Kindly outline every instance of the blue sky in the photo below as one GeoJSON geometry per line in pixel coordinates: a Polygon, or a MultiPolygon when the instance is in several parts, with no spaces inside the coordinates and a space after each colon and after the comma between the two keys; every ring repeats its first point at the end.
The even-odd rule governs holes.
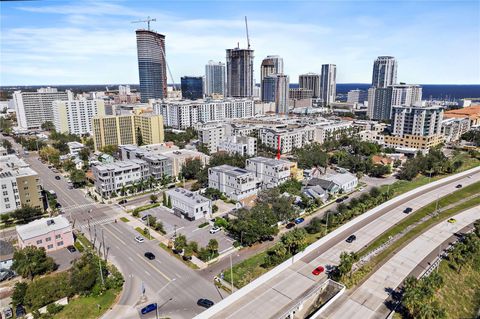
{"type": "Polygon", "coordinates": [[[259,1],[150,1],[16,1],[0,3],[1,34],[0,85],[138,83],[135,29],[144,25],[130,23],[150,15],[158,20],[152,23],[153,29],[166,35],[166,54],[175,82],[178,83],[182,75],[203,75],[205,63],[209,60],[225,61],[225,49],[246,45],[244,15],[248,16],[251,44],[255,52],[255,78],[259,80],[259,66],[264,56],[278,54],[284,58],[285,70],[293,84],[298,82],[298,74],[321,71],[321,64],[332,63],[337,64],[337,83],[370,83],[373,60],[379,55],[394,55],[399,61],[398,78],[401,82],[431,84],[480,84],[480,1],[361,1],[275,1],[271,0],[259,1]]]}

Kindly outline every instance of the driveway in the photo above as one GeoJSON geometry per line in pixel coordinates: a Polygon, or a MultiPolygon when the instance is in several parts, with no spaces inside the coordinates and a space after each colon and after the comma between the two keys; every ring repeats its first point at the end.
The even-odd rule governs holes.
{"type": "Polygon", "coordinates": [[[58,271],[63,271],[68,269],[72,266],[72,262],[77,259],[81,257],[81,253],[78,250],[73,253],[70,253],[66,248],[62,248],[62,249],[47,253],[48,256],[53,258],[58,266],[57,272],[58,271]]]}

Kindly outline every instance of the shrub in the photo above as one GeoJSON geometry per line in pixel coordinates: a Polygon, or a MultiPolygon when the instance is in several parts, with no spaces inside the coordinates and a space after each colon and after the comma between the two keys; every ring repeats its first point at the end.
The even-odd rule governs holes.
{"type": "Polygon", "coordinates": [[[62,305],[58,305],[54,303],[52,303],[46,306],[48,313],[53,315],[58,313],[65,307],[62,305]]]}
{"type": "Polygon", "coordinates": [[[306,228],[305,226],[306,231],[310,234],[312,234],[319,233],[322,229],[324,227],[321,219],[317,217],[314,217],[310,222],[306,228]]]}
{"type": "Polygon", "coordinates": [[[54,275],[36,279],[30,283],[26,291],[24,301],[26,306],[31,309],[37,309],[65,297],[73,295],[72,290],[69,284],[69,274],[65,272],[54,275]]]}
{"type": "Polygon", "coordinates": [[[209,222],[205,222],[199,225],[198,224],[198,228],[203,228],[209,225],[209,222]]]}

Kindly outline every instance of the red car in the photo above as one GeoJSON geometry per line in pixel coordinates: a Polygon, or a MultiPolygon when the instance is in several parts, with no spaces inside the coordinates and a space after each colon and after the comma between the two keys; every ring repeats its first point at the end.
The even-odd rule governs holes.
{"type": "Polygon", "coordinates": [[[319,266],[313,270],[312,273],[312,274],[318,276],[316,275],[320,275],[323,271],[324,273],[324,268],[323,266],[319,266]]]}

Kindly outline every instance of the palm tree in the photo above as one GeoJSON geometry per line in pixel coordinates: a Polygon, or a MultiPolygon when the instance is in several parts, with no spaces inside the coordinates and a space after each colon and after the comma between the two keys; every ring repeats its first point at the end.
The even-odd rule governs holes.
{"type": "Polygon", "coordinates": [[[125,184],[123,184],[120,191],[121,195],[124,196],[126,195],[127,190],[125,186],[125,184]]]}
{"type": "Polygon", "coordinates": [[[415,318],[426,319],[441,319],[446,317],[446,314],[444,309],[440,307],[440,305],[435,301],[436,302],[432,302],[422,303],[420,304],[416,315],[415,318]]]}

